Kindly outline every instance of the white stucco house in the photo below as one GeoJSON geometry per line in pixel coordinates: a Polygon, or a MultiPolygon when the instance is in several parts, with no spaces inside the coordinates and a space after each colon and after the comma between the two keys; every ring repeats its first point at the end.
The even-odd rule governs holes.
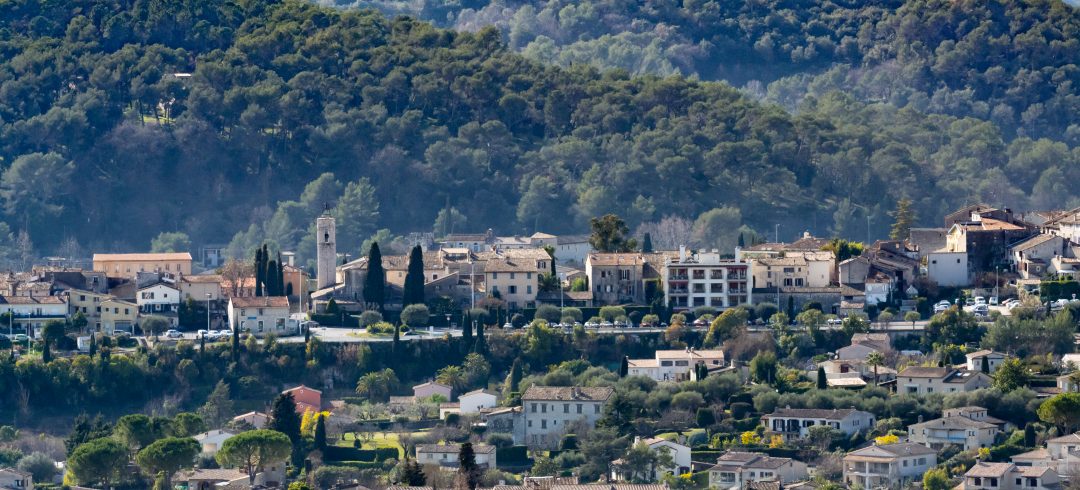
{"type": "MultiPolygon", "coordinates": [[[[653,480],[659,481],[663,475],[669,474],[678,475],[691,472],[691,449],[689,446],[665,439],[659,438],[644,438],[636,437],[633,445],[642,444],[648,446],[651,451],[657,452],[664,451],[672,458],[673,466],[656,468],[653,475],[651,475],[653,480]]],[[[617,469],[612,472],[613,479],[617,481],[629,480],[628,476],[621,473],[617,469]]]]}
{"type": "Polygon", "coordinates": [[[497,406],[498,398],[497,394],[491,390],[479,389],[463,394],[459,396],[459,403],[460,413],[467,414],[480,412],[481,409],[488,408],[493,408],[497,406]]]}
{"type": "MultiPolygon", "coordinates": [[[[416,461],[422,465],[437,465],[443,467],[456,468],[459,463],[459,454],[462,448],[462,444],[428,444],[416,446],[416,461]]],[[[495,468],[497,462],[495,446],[483,444],[474,444],[473,448],[476,463],[479,467],[489,469],[495,468]]]]}
{"type": "Polygon", "coordinates": [[[235,435],[234,433],[222,430],[213,430],[192,436],[202,446],[201,455],[208,457],[212,457],[221,447],[224,442],[235,435]]]}
{"type": "Polygon", "coordinates": [[[794,439],[805,438],[809,433],[809,429],[816,425],[831,426],[847,436],[858,432],[871,430],[876,422],[873,414],[851,408],[843,409],[807,409],[786,407],[777,409],[772,413],[761,417],[761,419],[766,431],[778,434],[789,440],[794,439]]]}

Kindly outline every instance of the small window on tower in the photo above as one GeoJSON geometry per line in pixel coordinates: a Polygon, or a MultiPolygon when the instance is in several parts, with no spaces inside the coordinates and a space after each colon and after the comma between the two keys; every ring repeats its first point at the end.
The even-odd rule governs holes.
{"type": "Polygon", "coordinates": [[[324,233],[324,243],[329,243],[329,236],[328,232],[326,233],[324,233]]]}

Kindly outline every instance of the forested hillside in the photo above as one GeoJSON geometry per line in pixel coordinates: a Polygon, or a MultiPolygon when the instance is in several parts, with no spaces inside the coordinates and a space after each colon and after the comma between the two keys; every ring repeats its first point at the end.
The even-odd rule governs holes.
{"type": "Polygon", "coordinates": [[[886,102],[927,112],[982,118],[997,123],[1007,135],[1046,136],[1075,144],[1080,141],[1080,127],[1076,123],[1080,82],[1080,12],[1059,0],[868,0],[793,0],[649,2],[610,0],[481,0],[404,2],[395,0],[319,0],[328,4],[378,8],[389,13],[408,13],[454,29],[477,30],[488,25],[499,26],[510,45],[533,59],[565,65],[582,63],[626,69],[632,73],[685,74],[708,80],[725,80],[795,109],[806,93],[819,95],[831,90],[849,91],[866,102],[886,102]]]}
{"type": "MultiPolygon", "coordinates": [[[[890,211],[901,196],[912,197],[922,223],[936,223],[942,211],[975,199],[1021,208],[1069,205],[1077,199],[1068,184],[1078,178],[1080,153],[1063,143],[1016,138],[989,122],[866,104],[833,92],[808,100],[798,116],[752,100],[726,84],[598,71],[580,64],[564,69],[519,56],[505,46],[497,29],[457,33],[405,18],[389,19],[376,12],[323,8],[300,0],[52,2],[17,0],[0,3],[0,196],[12,234],[25,230],[40,250],[52,250],[73,236],[87,249],[143,249],[159,231],[184,231],[197,243],[237,240],[241,245],[271,239],[284,248],[299,248],[312,218],[329,201],[343,221],[341,242],[351,249],[383,227],[396,234],[430,229],[441,209],[472,229],[494,228],[502,232],[581,232],[588,217],[616,211],[633,226],[672,215],[692,219],[717,207],[731,224],[771,231],[777,222],[787,236],[803,229],[863,238],[868,214],[874,235],[888,229],[890,211]]],[[[1037,82],[1029,91],[1000,90],[1001,97],[1033,97],[1052,88],[1037,82]]],[[[817,38],[835,30],[806,18],[805,33],[817,38]]],[[[1014,70],[1031,71],[1027,61],[1007,60],[1014,70]]],[[[812,57],[783,64],[812,63],[812,57]]]]}

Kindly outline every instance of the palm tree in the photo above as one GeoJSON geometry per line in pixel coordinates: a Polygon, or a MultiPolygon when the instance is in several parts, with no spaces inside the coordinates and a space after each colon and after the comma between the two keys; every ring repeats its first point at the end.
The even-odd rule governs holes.
{"type": "Polygon", "coordinates": [[[874,373],[874,385],[877,386],[878,384],[878,366],[884,365],[884,357],[882,353],[876,351],[869,353],[866,359],[867,364],[873,367],[874,373]]]}

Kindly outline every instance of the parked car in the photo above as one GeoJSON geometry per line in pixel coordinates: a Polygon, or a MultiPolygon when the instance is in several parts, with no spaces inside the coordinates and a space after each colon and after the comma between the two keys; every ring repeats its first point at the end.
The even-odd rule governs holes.
{"type": "Polygon", "coordinates": [[[599,324],[595,322],[589,321],[588,321],[583,325],[587,328],[598,328],[599,324]]]}
{"type": "Polygon", "coordinates": [[[29,340],[29,337],[25,334],[15,334],[12,339],[15,342],[25,342],[29,340]]]}
{"type": "Polygon", "coordinates": [[[999,305],[999,297],[995,296],[993,296],[989,298],[989,304],[992,305],[999,305]]]}
{"type": "Polygon", "coordinates": [[[165,336],[168,338],[175,339],[180,338],[182,337],[182,333],[174,329],[170,329],[166,331],[165,336]]]}
{"type": "Polygon", "coordinates": [[[514,328],[512,323],[511,322],[507,322],[501,327],[504,329],[512,329],[514,328]]]}
{"type": "Polygon", "coordinates": [[[827,324],[832,325],[841,325],[843,322],[843,320],[839,318],[830,318],[827,320],[827,324]]]}
{"type": "Polygon", "coordinates": [[[977,305],[984,305],[986,304],[986,300],[984,297],[980,296],[976,296],[974,299],[974,304],[977,305]]]}
{"type": "Polygon", "coordinates": [[[615,325],[612,322],[608,321],[604,321],[600,324],[600,328],[611,328],[615,325]]]}
{"type": "Polygon", "coordinates": [[[201,338],[208,337],[208,335],[209,331],[205,329],[199,329],[197,332],[197,338],[201,338]]]}

